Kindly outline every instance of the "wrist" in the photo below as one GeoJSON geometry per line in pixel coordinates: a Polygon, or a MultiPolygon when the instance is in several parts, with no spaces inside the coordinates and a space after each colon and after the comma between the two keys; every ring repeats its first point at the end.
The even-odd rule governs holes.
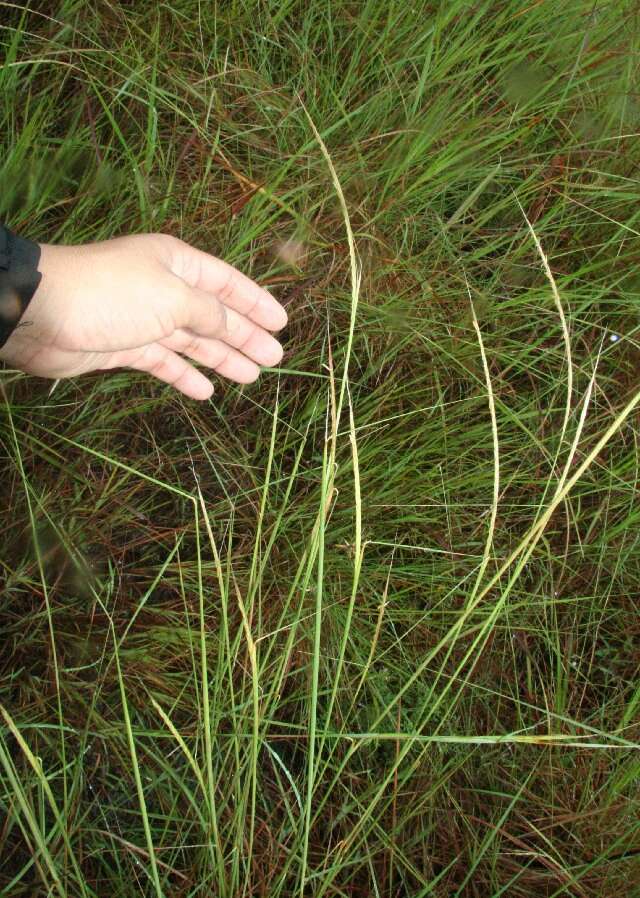
{"type": "Polygon", "coordinates": [[[35,242],[19,237],[4,227],[0,227],[0,351],[20,322],[42,280],[40,268],[42,248],[35,242]]]}

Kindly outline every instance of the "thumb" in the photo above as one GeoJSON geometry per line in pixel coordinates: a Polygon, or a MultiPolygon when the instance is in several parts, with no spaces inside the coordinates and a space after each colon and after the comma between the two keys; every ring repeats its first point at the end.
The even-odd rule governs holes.
{"type": "Polygon", "coordinates": [[[191,287],[178,278],[180,288],[177,292],[178,304],[174,312],[175,328],[185,328],[200,336],[223,339],[227,329],[227,316],[225,306],[220,301],[210,294],[195,287],[191,287]]]}

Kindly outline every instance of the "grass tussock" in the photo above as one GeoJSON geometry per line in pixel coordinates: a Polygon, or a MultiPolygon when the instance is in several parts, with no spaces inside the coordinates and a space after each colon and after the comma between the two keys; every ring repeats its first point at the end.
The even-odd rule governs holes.
{"type": "Polygon", "coordinates": [[[635,2],[362,2],[68,2],[2,6],[0,213],[15,229],[43,241],[79,242],[146,230],[166,230],[235,263],[274,291],[290,311],[282,367],[248,388],[219,381],[212,401],[198,406],[143,376],[122,372],[51,385],[4,370],[0,408],[2,520],[0,629],[0,896],[347,896],[463,898],[597,898],[640,894],[638,434],[639,381],[638,14],[635,2]]]}

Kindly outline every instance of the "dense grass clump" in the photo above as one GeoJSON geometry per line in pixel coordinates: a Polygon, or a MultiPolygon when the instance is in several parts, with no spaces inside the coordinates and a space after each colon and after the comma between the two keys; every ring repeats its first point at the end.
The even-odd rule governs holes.
{"type": "Polygon", "coordinates": [[[191,403],[149,377],[122,372],[51,384],[4,369],[0,376],[0,448],[3,464],[0,630],[0,896],[303,896],[597,898],[640,895],[640,778],[638,417],[640,361],[638,11],[632,0],[382,2],[265,0],[63,3],[1,6],[0,216],[16,230],[41,241],[74,243],[147,230],[165,230],[227,259],[272,289],[289,311],[283,366],[244,389],[220,380],[210,403],[191,403]]]}

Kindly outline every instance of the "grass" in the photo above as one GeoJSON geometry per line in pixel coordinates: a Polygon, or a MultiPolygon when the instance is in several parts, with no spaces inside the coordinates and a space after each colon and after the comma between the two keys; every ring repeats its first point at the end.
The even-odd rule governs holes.
{"type": "Polygon", "coordinates": [[[220,380],[210,403],[194,404],[144,376],[121,372],[52,384],[1,371],[2,527],[0,629],[0,896],[346,896],[463,898],[640,896],[640,776],[638,424],[639,385],[638,10],[634,2],[335,2],[72,2],[2,6],[0,215],[15,229],[40,241],[79,242],[146,230],[166,230],[235,263],[274,291],[290,311],[282,367],[244,388],[220,380]]]}

